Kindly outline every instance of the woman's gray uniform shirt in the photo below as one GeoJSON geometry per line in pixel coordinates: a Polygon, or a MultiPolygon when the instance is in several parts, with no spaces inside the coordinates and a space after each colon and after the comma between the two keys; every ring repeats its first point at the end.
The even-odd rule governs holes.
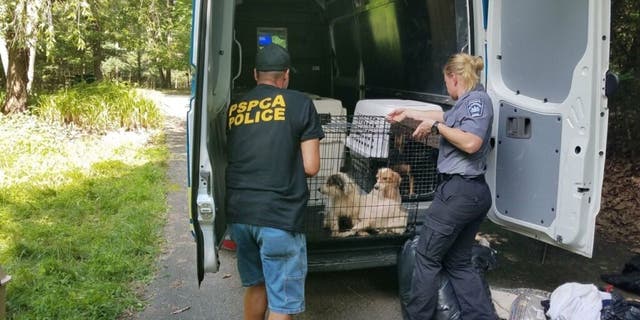
{"type": "Polygon", "coordinates": [[[457,148],[445,139],[441,137],[439,146],[438,165],[438,170],[440,173],[453,174],[458,174],[471,177],[484,174],[486,170],[486,158],[491,149],[489,141],[491,135],[491,131],[493,119],[493,106],[490,98],[481,84],[478,85],[459,98],[455,105],[449,110],[444,113],[444,121],[446,126],[459,129],[466,132],[471,133],[483,139],[483,143],[480,149],[474,154],[469,154],[457,148]]]}

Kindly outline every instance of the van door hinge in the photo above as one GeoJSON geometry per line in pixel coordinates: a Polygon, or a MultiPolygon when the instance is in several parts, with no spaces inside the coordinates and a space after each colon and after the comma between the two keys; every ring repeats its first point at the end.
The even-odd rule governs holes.
{"type": "Polygon", "coordinates": [[[207,194],[211,194],[211,188],[209,183],[210,181],[211,172],[207,170],[200,170],[199,175],[201,180],[200,181],[200,187],[206,187],[206,192],[207,194]]]}
{"type": "Polygon", "coordinates": [[[198,206],[199,220],[209,222],[213,221],[214,213],[213,209],[210,202],[208,201],[198,202],[198,206]]]}

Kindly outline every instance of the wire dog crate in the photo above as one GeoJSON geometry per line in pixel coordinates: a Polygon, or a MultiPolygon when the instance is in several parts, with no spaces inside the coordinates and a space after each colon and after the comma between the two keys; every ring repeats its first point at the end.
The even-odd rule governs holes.
{"type": "Polygon", "coordinates": [[[325,114],[320,114],[325,136],[321,143],[321,167],[318,175],[307,180],[310,193],[306,218],[306,232],[309,239],[340,237],[375,236],[389,236],[406,234],[408,226],[415,224],[420,202],[431,200],[436,186],[436,164],[438,152],[437,146],[438,136],[430,136],[426,139],[416,140],[412,135],[415,129],[401,124],[391,124],[381,115],[356,114],[352,116],[325,114]]]}

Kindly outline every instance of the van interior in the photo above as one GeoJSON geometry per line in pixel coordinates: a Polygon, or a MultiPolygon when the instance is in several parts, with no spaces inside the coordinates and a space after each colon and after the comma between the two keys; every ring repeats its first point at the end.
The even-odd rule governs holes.
{"type": "Polygon", "coordinates": [[[267,1],[251,0],[238,0],[236,5],[234,47],[234,65],[231,69],[237,72],[233,82],[233,95],[241,94],[255,85],[252,72],[256,51],[263,45],[274,42],[282,45],[289,50],[296,73],[291,76],[290,88],[340,100],[349,114],[353,114],[357,101],[367,98],[396,98],[441,103],[448,102],[441,71],[446,59],[453,53],[471,50],[468,0],[437,0],[433,1],[353,0],[346,1],[282,0],[267,1]]]}
{"type": "MultiPolygon", "coordinates": [[[[316,265],[329,265],[333,269],[345,269],[396,264],[397,249],[413,231],[421,213],[427,208],[436,184],[437,136],[436,142],[412,141],[412,128],[392,126],[383,120],[384,112],[390,111],[399,102],[410,101],[411,107],[444,109],[452,105],[443,82],[442,68],[450,54],[472,51],[470,32],[470,2],[463,0],[406,1],[378,0],[327,1],[321,0],[236,0],[233,41],[231,97],[233,101],[255,86],[253,70],[256,51],[267,44],[276,43],[287,48],[295,71],[291,74],[289,88],[308,93],[312,98],[321,117],[326,137],[321,143],[322,168],[319,175],[308,180],[310,195],[306,220],[306,231],[309,241],[309,268],[313,271],[316,265]],[[364,233],[348,234],[353,222],[341,220],[332,227],[329,218],[332,203],[327,194],[320,191],[331,175],[340,172],[347,174],[358,193],[372,194],[376,185],[376,174],[380,168],[392,168],[402,174],[401,192],[403,230],[371,224],[364,233]]],[[[392,214],[377,209],[381,204],[360,202],[361,210],[386,215],[392,214]]],[[[393,205],[384,205],[394,212],[393,205]]]]}

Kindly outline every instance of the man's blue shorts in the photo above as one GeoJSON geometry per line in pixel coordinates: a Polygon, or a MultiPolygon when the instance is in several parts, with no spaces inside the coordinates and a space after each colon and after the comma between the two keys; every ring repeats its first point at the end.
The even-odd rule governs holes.
{"type": "Polygon", "coordinates": [[[307,262],[306,239],[304,234],[291,232],[274,228],[240,224],[230,224],[231,237],[237,246],[237,263],[242,285],[246,287],[252,286],[265,282],[269,309],[274,312],[285,314],[296,314],[304,311],[304,285],[307,272],[307,262]]]}

